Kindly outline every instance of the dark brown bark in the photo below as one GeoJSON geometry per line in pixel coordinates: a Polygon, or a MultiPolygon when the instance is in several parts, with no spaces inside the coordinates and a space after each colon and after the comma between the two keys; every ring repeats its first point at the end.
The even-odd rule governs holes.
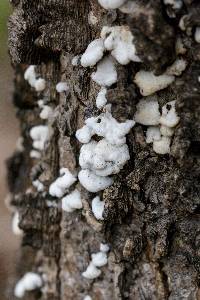
{"type": "Polygon", "coordinates": [[[24,231],[22,246],[22,257],[19,263],[19,275],[30,269],[46,274],[47,280],[41,292],[27,294],[27,299],[73,299],[82,300],[87,293],[94,299],[150,299],[191,300],[200,298],[198,287],[199,282],[200,258],[199,254],[200,238],[199,206],[200,192],[199,186],[200,164],[200,86],[198,79],[200,72],[200,45],[194,41],[193,32],[195,26],[200,26],[200,4],[196,1],[185,0],[182,9],[175,11],[158,0],[146,1],[137,1],[138,7],[133,14],[124,14],[118,10],[107,11],[100,7],[96,0],[21,0],[12,2],[15,8],[9,22],[10,40],[10,52],[16,74],[14,102],[18,110],[25,150],[20,153],[16,152],[8,163],[8,180],[13,197],[12,204],[16,206],[20,214],[20,226],[24,231]],[[126,66],[117,65],[118,82],[108,90],[108,102],[112,104],[112,115],[120,121],[133,118],[137,103],[141,96],[133,80],[135,73],[140,69],[155,69],[158,74],[173,62],[177,56],[175,49],[177,39],[181,38],[186,51],[183,55],[188,63],[186,70],[171,86],[157,93],[160,105],[177,98],[177,108],[180,119],[173,138],[170,155],[157,155],[145,141],[144,134],[145,127],[137,125],[133,128],[127,138],[131,159],[120,173],[114,176],[114,184],[102,192],[106,205],[103,222],[96,221],[91,212],[90,203],[92,195],[83,189],[84,209],[70,214],[62,213],[59,201],[48,195],[48,188],[51,182],[55,180],[61,167],[67,167],[72,171],[78,168],[78,160],[80,145],[75,137],[76,130],[82,126],[85,118],[101,113],[94,105],[98,87],[90,78],[93,69],[72,66],[71,61],[75,55],[83,53],[90,41],[99,36],[102,26],[107,25],[128,24],[136,39],[136,47],[143,64],[130,63],[126,66]],[[42,124],[36,101],[42,96],[57,113],[47,124],[54,129],[40,161],[30,159],[29,153],[33,144],[28,133],[32,126],[42,124]],[[108,266],[103,267],[101,276],[89,284],[81,275],[90,260],[90,254],[99,250],[99,242],[108,242],[111,248],[108,266]],[[23,74],[28,64],[37,64],[37,71],[47,82],[47,88],[40,96],[24,81],[23,74]],[[61,79],[67,81],[70,86],[70,93],[68,97],[56,93],[55,86],[61,79]],[[36,192],[30,182],[38,177],[45,186],[46,195],[36,192]],[[88,25],[88,14],[91,10],[98,20],[95,26],[88,25]],[[186,32],[181,31],[178,25],[184,14],[186,32]],[[48,207],[46,199],[59,204],[55,207],[48,207]]]}

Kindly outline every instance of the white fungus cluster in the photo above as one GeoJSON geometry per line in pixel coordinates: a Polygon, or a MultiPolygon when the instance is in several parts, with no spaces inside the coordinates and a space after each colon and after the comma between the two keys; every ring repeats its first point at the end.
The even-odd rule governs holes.
{"type": "Polygon", "coordinates": [[[69,90],[69,87],[66,82],[60,82],[59,83],[58,82],[56,86],[56,90],[59,94],[60,93],[66,92],[66,94],[69,90]]]}
{"type": "Polygon", "coordinates": [[[102,220],[104,219],[103,216],[105,202],[100,200],[100,197],[99,196],[95,196],[97,197],[93,198],[92,203],[92,211],[94,215],[97,220],[102,220]]]}
{"type": "Polygon", "coordinates": [[[32,291],[36,289],[41,288],[42,284],[42,280],[40,275],[36,273],[30,272],[28,272],[22,277],[16,285],[14,291],[14,293],[15,297],[19,298],[23,298],[25,294],[26,291],[32,291]]]}
{"type": "Polygon", "coordinates": [[[82,143],[88,143],[93,135],[97,135],[103,137],[110,143],[114,145],[121,145],[125,143],[126,143],[126,138],[125,136],[130,130],[134,125],[136,123],[132,120],[128,120],[122,123],[119,123],[116,119],[112,117],[112,115],[110,111],[110,106],[106,106],[106,112],[101,114],[97,117],[92,117],[85,120],[86,125],[77,131],[76,134],[77,139],[82,143]]]}
{"type": "Polygon", "coordinates": [[[125,65],[129,63],[130,61],[139,62],[141,61],[139,57],[136,54],[136,50],[135,46],[133,42],[134,38],[128,26],[114,26],[112,27],[108,26],[104,26],[101,32],[101,38],[102,38],[104,42],[104,46],[106,50],[111,51],[111,54],[120,64],[125,65]]]}
{"type": "Polygon", "coordinates": [[[99,92],[96,99],[96,104],[97,108],[102,108],[106,105],[107,101],[106,97],[107,89],[104,87],[102,87],[99,92]]]}
{"type": "Polygon", "coordinates": [[[97,175],[102,176],[108,176],[112,174],[116,174],[120,172],[124,165],[125,165],[126,161],[130,159],[128,146],[125,144],[120,145],[114,144],[110,144],[105,138],[97,142],[93,140],[91,142],[84,145],[81,148],[79,159],[79,164],[82,169],[89,169],[97,175]]]}
{"type": "Polygon", "coordinates": [[[91,67],[95,65],[103,57],[104,51],[105,50],[104,43],[103,39],[97,39],[93,41],[92,41],[88,46],[86,50],[82,56],[81,59],[81,65],[84,67],[91,67]]]}
{"type": "Polygon", "coordinates": [[[75,176],[66,168],[61,168],[59,174],[60,172],[60,177],[59,177],[50,185],[49,189],[49,193],[51,196],[59,198],[63,196],[71,185],[77,180],[76,176],[75,176]]]}
{"type": "Polygon", "coordinates": [[[76,189],[75,190],[66,196],[62,198],[61,203],[62,201],[62,209],[65,211],[70,213],[77,209],[81,209],[83,205],[82,206],[81,196],[80,192],[76,189]]]}
{"type": "Polygon", "coordinates": [[[92,80],[95,82],[99,85],[104,87],[108,87],[117,82],[117,73],[114,61],[111,56],[107,56],[104,58],[98,63],[96,72],[93,72],[91,75],[92,80]]]}
{"type": "Polygon", "coordinates": [[[155,152],[159,154],[163,154],[170,153],[171,138],[174,132],[174,127],[180,122],[180,118],[177,114],[175,107],[175,100],[167,103],[162,107],[162,113],[160,114],[158,101],[156,96],[152,96],[141,99],[137,105],[137,109],[134,117],[136,122],[144,125],[148,126],[146,134],[146,143],[153,143],[153,148],[155,152]]]}
{"type": "Polygon", "coordinates": [[[130,120],[120,124],[116,119],[113,118],[110,112],[110,105],[105,112],[96,117],[92,117],[86,120],[84,126],[76,132],[76,136],[79,141],[84,144],[81,148],[79,160],[79,163],[82,169],[79,173],[79,179],[82,185],[90,192],[97,192],[104,189],[113,183],[112,178],[108,177],[109,175],[118,173],[122,169],[126,162],[130,159],[128,147],[126,144],[126,138],[125,136],[130,130],[134,126],[135,122],[130,120]],[[91,140],[93,135],[97,135],[104,138],[98,142],[91,140]]]}
{"type": "Polygon", "coordinates": [[[23,233],[23,229],[22,231],[19,227],[19,215],[18,211],[15,211],[15,212],[12,219],[12,230],[15,235],[22,235],[23,233]]]}
{"type": "Polygon", "coordinates": [[[49,139],[49,129],[47,125],[39,125],[31,128],[30,133],[30,137],[32,138],[33,142],[33,148],[34,148],[41,151],[44,150],[45,144],[49,139]]]}
{"type": "Polygon", "coordinates": [[[38,103],[39,108],[41,108],[40,117],[41,119],[45,120],[47,119],[52,115],[53,111],[51,107],[47,105],[45,105],[43,100],[39,100],[38,103]]]}
{"type": "Polygon", "coordinates": [[[171,75],[163,74],[158,76],[154,75],[154,73],[150,71],[148,71],[140,70],[140,71],[136,73],[134,81],[139,88],[140,88],[140,92],[143,96],[147,96],[155,93],[156,92],[165,88],[172,83],[175,79],[175,77],[171,75]]]}
{"type": "Polygon", "coordinates": [[[85,272],[82,273],[82,276],[88,279],[94,279],[100,276],[101,274],[101,270],[98,268],[105,266],[107,263],[108,262],[107,253],[109,251],[109,247],[107,245],[101,244],[100,247],[100,251],[91,255],[91,261],[88,266],[85,272]]]}
{"type": "Polygon", "coordinates": [[[40,92],[44,90],[46,87],[46,82],[45,80],[41,78],[37,78],[37,76],[35,71],[35,67],[36,66],[32,65],[28,67],[24,74],[24,79],[28,81],[31,86],[32,87],[36,89],[36,91],[40,92]]]}
{"type": "Polygon", "coordinates": [[[136,55],[136,51],[135,46],[133,42],[134,38],[128,26],[104,26],[101,32],[101,38],[92,41],[88,46],[81,58],[81,65],[84,67],[93,67],[98,63],[96,72],[92,73],[92,79],[98,84],[102,86],[109,86],[117,81],[117,75],[114,62],[111,57],[115,58],[117,62],[123,65],[127,65],[130,61],[141,62],[140,58],[136,55]],[[109,56],[102,59],[105,51],[109,51],[112,57],[109,56]]]}
{"type": "Polygon", "coordinates": [[[36,189],[38,192],[43,192],[44,190],[44,186],[42,182],[39,182],[41,181],[37,179],[33,181],[32,184],[36,189]]]}

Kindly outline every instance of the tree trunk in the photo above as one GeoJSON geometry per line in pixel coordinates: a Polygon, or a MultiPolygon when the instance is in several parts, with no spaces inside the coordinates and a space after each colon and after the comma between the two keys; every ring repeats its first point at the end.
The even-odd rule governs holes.
{"type": "Polygon", "coordinates": [[[21,134],[23,138],[23,149],[17,150],[8,163],[8,179],[12,198],[11,202],[19,213],[20,219],[19,225],[23,232],[21,256],[18,266],[18,279],[30,270],[43,275],[43,285],[41,289],[26,293],[23,299],[63,300],[82,299],[88,294],[93,300],[124,299],[168,299],[173,300],[200,299],[200,294],[198,290],[200,263],[199,181],[200,165],[200,85],[198,79],[200,75],[200,44],[194,38],[195,29],[200,25],[200,5],[198,1],[186,0],[180,6],[181,0],[168,1],[154,0],[129,1],[134,5],[134,9],[127,11],[123,9],[105,9],[95,0],[12,0],[14,10],[9,22],[9,49],[15,72],[14,102],[21,125],[21,134]],[[108,104],[112,104],[112,116],[119,122],[133,119],[137,104],[142,97],[141,91],[133,80],[139,70],[153,71],[157,75],[162,74],[179,56],[187,62],[187,68],[166,88],[156,92],[160,108],[169,101],[176,100],[176,109],[180,119],[171,140],[170,153],[162,155],[155,152],[151,144],[146,143],[145,134],[148,127],[138,123],[131,129],[126,137],[126,142],[129,148],[130,159],[119,173],[113,176],[114,183],[99,193],[88,192],[77,180],[70,192],[76,187],[81,193],[83,209],[68,213],[62,210],[60,199],[53,197],[49,194],[49,185],[58,178],[60,168],[67,168],[74,174],[79,171],[79,153],[82,145],[75,136],[76,131],[84,125],[84,119],[100,115],[105,109],[96,108],[95,101],[100,87],[91,78],[91,73],[96,71],[96,66],[89,68],[82,67],[79,60],[77,65],[72,64],[72,58],[83,53],[91,41],[99,37],[103,26],[127,25],[131,30],[138,55],[142,62],[131,62],[125,65],[115,62],[117,71],[118,82],[109,87],[106,95],[108,104]],[[82,275],[91,260],[91,254],[98,252],[100,243],[109,243],[108,264],[101,268],[102,274],[94,280],[85,279],[82,275]],[[50,131],[50,138],[42,152],[41,158],[29,158],[32,149],[31,128],[46,123],[50,131]],[[36,92],[23,77],[28,65],[36,65],[37,75],[46,80],[46,88],[41,92],[36,92]],[[96,220],[91,209],[91,201],[97,194],[105,201],[104,220],[96,220]],[[53,114],[46,120],[40,120],[39,98],[52,108],[53,114]],[[66,81],[70,89],[69,94],[56,92],[56,83],[66,81]],[[40,192],[31,184],[35,179],[44,184],[44,191],[40,192]]]}

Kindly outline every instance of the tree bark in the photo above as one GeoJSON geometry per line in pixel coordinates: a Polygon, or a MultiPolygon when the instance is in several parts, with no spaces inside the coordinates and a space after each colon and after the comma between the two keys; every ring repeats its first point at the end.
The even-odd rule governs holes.
{"type": "Polygon", "coordinates": [[[174,9],[172,5],[165,5],[159,0],[150,0],[134,1],[137,5],[135,10],[127,14],[117,10],[105,10],[94,0],[13,0],[14,11],[9,22],[9,49],[15,72],[15,81],[14,102],[21,125],[24,150],[16,152],[8,162],[8,180],[12,198],[11,202],[20,213],[19,227],[24,231],[22,243],[21,257],[18,266],[18,277],[31,270],[45,274],[44,285],[40,291],[26,293],[25,299],[61,300],[68,299],[82,300],[87,294],[96,300],[121,299],[192,300],[200,299],[199,284],[200,258],[199,254],[200,238],[199,206],[200,192],[199,186],[200,164],[200,85],[198,81],[200,74],[200,45],[194,39],[194,28],[200,25],[200,5],[198,1],[186,0],[179,9],[174,9]],[[133,79],[135,75],[140,69],[153,70],[159,75],[181,54],[176,51],[178,42],[182,44],[182,55],[188,64],[186,70],[169,87],[157,93],[160,106],[176,98],[176,107],[180,120],[173,137],[170,154],[160,155],[153,152],[152,145],[145,142],[145,127],[137,123],[126,137],[131,158],[121,172],[114,176],[114,184],[99,194],[105,202],[104,221],[97,221],[91,211],[91,199],[95,196],[77,184],[83,198],[83,210],[68,214],[62,211],[60,201],[50,196],[48,192],[49,186],[58,176],[59,168],[66,167],[72,172],[78,171],[79,167],[78,159],[81,145],[75,137],[76,130],[82,127],[86,118],[99,115],[102,111],[94,106],[99,87],[90,77],[95,68],[83,68],[80,64],[74,67],[71,62],[74,56],[82,54],[93,39],[99,38],[101,30],[104,25],[128,25],[135,38],[136,50],[143,63],[131,62],[125,66],[117,64],[118,81],[108,89],[107,98],[112,107],[112,115],[120,122],[133,118],[138,101],[142,97],[133,79]],[[110,245],[108,265],[103,267],[101,276],[91,282],[83,278],[81,274],[87,267],[91,253],[99,252],[99,245],[102,241],[110,245]],[[39,160],[30,158],[32,143],[29,132],[32,126],[47,124],[51,130],[51,137],[39,160]],[[29,64],[37,65],[37,73],[47,81],[46,89],[41,93],[37,93],[24,79],[24,72],[29,64]],[[37,102],[42,97],[54,111],[53,116],[46,121],[40,120],[37,102]],[[57,94],[55,87],[59,81],[66,81],[70,88],[70,95],[57,94]],[[31,185],[34,179],[38,179],[45,185],[45,192],[40,193],[31,185]],[[179,22],[184,15],[185,32],[180,29],[179,22]],[[88,22],[88,14],[95,16],[95,23],[88,22]]]}

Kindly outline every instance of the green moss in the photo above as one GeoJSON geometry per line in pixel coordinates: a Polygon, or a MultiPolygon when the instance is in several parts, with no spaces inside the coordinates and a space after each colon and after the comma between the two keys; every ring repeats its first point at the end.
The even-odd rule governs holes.
{"type": "Polygon", "coordinates": [[[1,58],[5,56],[6,55],[7,47],[7,24],[8,16],[9,16],[11,12],[11,8],[8,0],[0,0],[0,46],[1,44],[0,51],[0,56],[1,58]]]}

